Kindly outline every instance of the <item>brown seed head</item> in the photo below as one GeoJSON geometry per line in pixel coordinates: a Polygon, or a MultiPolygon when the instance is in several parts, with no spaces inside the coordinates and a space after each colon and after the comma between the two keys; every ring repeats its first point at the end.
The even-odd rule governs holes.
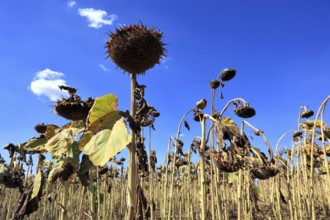
{"type": "Polygon", "coordinates": [[[240,117],[243,118],[250,118],[254,116],[255,116],[256,112],[255,109],[247,105],[246,106],[242,106],[234,109],[235,114],[240,117]]]}
{"type": "Polygon", "coordinates": [[[217,89],[220,85],[220,81],[216,79],[217,80],[212,80],[210,83],[210,87],[213,89],[217,89]]]}
{"type": "Polygon", "coordinates": [[[164,51],[164,44],[161,40],[163,36],[161,32],[157,32],[154,28],[147,29],[143,24],[139,25],[132,25],[126,26],[120,29],[116,29],[115,33],[109,33],[110,39],[106,42],[106,46],[108,55],[116,65],[125,71],[131,74],[143,74],[147,70],[151,68],[156,64],[160,63],[160,59],[165,56],[164,51]]]}
{"type": "Polygon", "coordinates": [[[47,128],[47,127],[48,126],[43,123],[39,124],[38,124],[34,127],[37,132],[42,134],[46,132],[47,128]]]}
{"type": "Polygon", "coordinates": [[[314,115],[314,112],[311,110],[307,110],[303,112],[302,111],[301,118],[308,118],[314,115]]]}
{"type": "Polygon", "coordinates": [[[227,68],[223,70],[220,75],[222,81],[228,81],[232,79],[236,74],[236,70],[231,68],[227,68]]]}

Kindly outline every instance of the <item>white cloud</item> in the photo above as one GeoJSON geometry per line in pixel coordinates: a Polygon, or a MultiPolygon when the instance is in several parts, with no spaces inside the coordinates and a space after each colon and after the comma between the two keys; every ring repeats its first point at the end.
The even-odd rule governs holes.
{"type": "Polygon", "coordinates": [[[68,4],[69,7],[72,7],[76,5],[76,2],[74,1],[69,1],[68,4]]]}
{"type": "Polygon", "coordinates": [[[111,70],[104,65],[103,64],[99,64],[99,66],[102,70],[106,72],[110,71],[111,70]]]}
{"type": "Polygon", "coordinates": [[[112,25],[114,20],[118,17],[115,15],[108,15],[106,11],[92,8],[80,8],[82,9],[78,9],[80,16],[87,17],[87,19],[89,23],[89,27],[97,28],[101,28],[104,25],[112,25]]]}
{"type": "Polygon", "coordinates": [[[58,86],[61,85],[66,85],[66,81],[61,78],[65,75],[61,72],[59,72],[53,71],[47,68],[41,71],[37,72],[29,87],[33,93],[40,97],[44,96],[48,97],[50,101],[56,101],[62,97],[62,96],[66,96],[69,94],[65,91],[60,90],[58,86]]]}

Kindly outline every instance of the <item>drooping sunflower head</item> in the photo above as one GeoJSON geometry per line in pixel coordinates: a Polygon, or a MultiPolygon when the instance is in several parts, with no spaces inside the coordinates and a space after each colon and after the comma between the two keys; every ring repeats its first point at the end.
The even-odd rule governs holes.
{"type": "Polygon", "coordinates": [[[255,109],[248,105],[243,105],[245,106],[238,107],[234,109],[235,114],[240,117],[243,118],[250,118],[254,116],[255,116],[256,112],[255,109]]]}
{"type": "Polygon", "coordinates": [[[47,125],[43,124],[45,123],[39,123],[41,124],[37,124],[34,128],[37,132],[41,134],[45,133],[47,129],[47,125]]]}
{"type": "Polygon", "coordinates": [[[109,33],[110,39],[106,43],[108,57],[110,57],[115,64],[126,72],[133,74],[142,74],[155,65],[160,63],[161,58],[165,56],[164,51],[165,53],[164,44],[162,41],[163,34],[155,29],[154,27],[147,29],[147,27],[142,24],[138,25],[134,23],[133,25],[125,26],[119,29],[116,29],[115,33],[109,33]]]}

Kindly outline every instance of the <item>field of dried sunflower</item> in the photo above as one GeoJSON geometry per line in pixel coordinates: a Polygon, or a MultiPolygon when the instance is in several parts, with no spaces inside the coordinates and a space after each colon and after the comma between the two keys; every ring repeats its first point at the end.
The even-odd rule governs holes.
{"type": "Polygon", "coordinates": [[[106,42],[107,54],[116,65],[129,75],[131,84],[131,102],[130,111],[117,110],[118,100],[117,95],[109,94],[96,98],[89,98],[83,101],[74,87],[60,86],[60,90],[66,90],[71,96],[58,101],[54,107],[56,114],[71,121],[63,126],[41,123],[34,127],[39,136],[18,144],[10,143],[3,148],[9,152],[8,162],[0,156],[0,216],[4,219],[134,219],[221,219],[326,219],[330,214],[330,178],[328,156],[330,156],[330,130],[324,119],[325,108],[330,96],[325,99],[316,113],[304,106],[299,107],[297,129],[286,131],[276,144],[274,151],[266,137],[265,133],[248,122],[248,118],[254,117],[257,111],[242,98],[236,98],[229,101],[219,109],[215,102],[215,95],[226,83],[235,77],[237,70],[229,68],[222,70],[218,76],[210,82],[211,100],[201,99],[183,115],[179,123],[176,137],[169,137],[166,157],[161,162],[150,143],[154,120],[161,115],[145,98],[146,86],[137,82],[137,75],[141,75],[158,63],[165,53],[165,45],[162,41],[162,33],[153,28],[134,24],[119,29],[109,35],[110,39],[106,42]],[[185,143],[179,138],[183,128],[189,130],[191,117],[195,126],[200,126],[200,131],[189,143],[185,143]],[[268,149],[268,156],[257,147],[251,145],[247,133],[252,132],[263,140],[268,149]],[[243,119],[239,126],[230,118],[223,115],[232,107],[236,115],[243,119]],[[291,147],[281,149],[280,142],[286,137],[292,138],[291,147]],[[127,162],[125,158],[118,158],[117,154],[126,148],[130,151],[127,162]],[[32,155],[38,155],[38,162],[32,161],[32,155]]]}

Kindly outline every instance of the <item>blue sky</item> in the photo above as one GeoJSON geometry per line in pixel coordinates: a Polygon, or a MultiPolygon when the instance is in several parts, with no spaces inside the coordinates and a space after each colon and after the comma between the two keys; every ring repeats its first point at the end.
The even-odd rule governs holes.
{"type": "MultiPolygon", "coordinates": [[[[210,100],[209,82],[217,76],[222,69],[228,67],[237,69],[236,77],[225,85],[222,90],[225,100],[220,100],[218,92],[216,96],[216,107],[220,109],[232,98],[241,97],[250,103],[257,111],[257,115],[248,122],[263,130],[274,148],[278,138],[287,130],[296,129],[299,110],[299,106],[306,105],[315,111],[321,103],[330,93],[330,2],[325,0],[321,1],[246,1],[242,0],[224,1],[156,1],[100,0],[96,1],[86,0],[69,1],[45,0],[20,1],[15,0],[1,0],[0,5],[0,89],[1,103],[0,147],[10,142],[17,144],[37,135],[32,127],[41,122],[63,125],[67,121],[54,114],[51,106],[60,94],[56,90],[56,83],[62,83],[79,88],[78,94],[83,98],[100,96],[110,93],[116,94],[119,99],[119,109],[124,110],[129,108],[129,77],[106,58],[104,45],[108,38],[107,34],[124,24],[143,22],[147,27],[156,26],[163,32],[167,58],[144,75],[138,78],[139,84],[147,84],[146,99],[162,114],[155,122],[156,130],[153,134],[152,145],[159,155],[158,162],[163,162],[169,136],[175,135],[178,123],[184,112],[194,106],[197,101],[203,98],[210,100]]],[[[200,135],[199,124],[194,122],[191,116],[187,119],[193,129],[189,132],[183,129],[183,139],[188,144],[193,136],[200,135]]],[[[231,107],[225,115],[230,116],[239,124],[241,119],[233,115],[231,107]]],[[[0,153],[7,158],[7,153],[1,147],[0,153]]],[[[265,150],[265,145],[256,142],[261,149],[265,150]]],[[[330,123],[326,113],[325,119],[330,123]]]]}

